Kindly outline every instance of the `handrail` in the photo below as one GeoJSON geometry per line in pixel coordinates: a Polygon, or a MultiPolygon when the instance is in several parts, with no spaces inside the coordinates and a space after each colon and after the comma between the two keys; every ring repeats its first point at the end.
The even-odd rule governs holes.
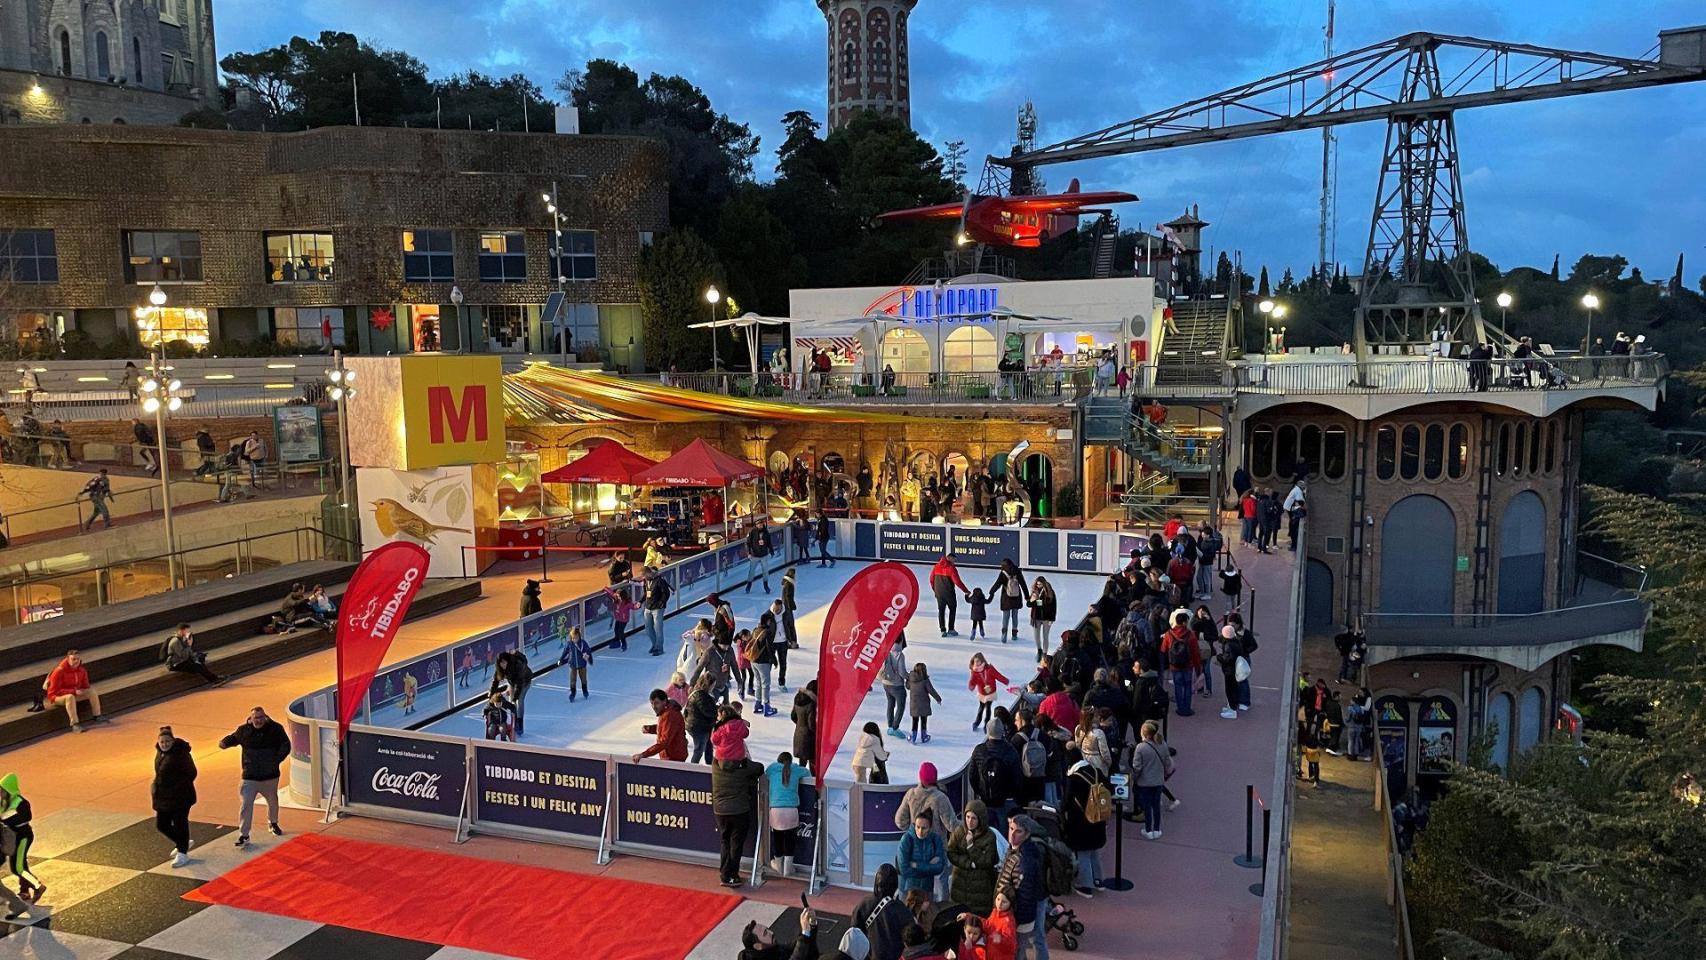
{"type": "MultiPolygon", "coordinates": [[[[1273,837],[1265,845],[1262,888],[1263,903],[1256,960],[1285,960],[1289,947],[1289,915],[1292,824],[1299,757],[1296,716],[1299,704],[1298,676],[1301,665],[1306,551],[1300,549],[1293,556],[1290,587],[1291,605],[1281,678],[1281,713],[1275,748],[1275,772],[1271,798],[1279,808],[1274,811],[1273,837]]],[[[1298,541],[1307,543],[1308,519],[1299,522],[1298,541]]]]}
{"type": "Polygon", "coordinates": [[[62,571],[38,577],[27,576],[23,578],[0,582],[4,586],[23,587],[70,575],[85,574],[119,566],[163,560],[170,556],[181,558],[184,554],[248,543],[266,538],[304,533],[316,534],[322,537],[354,546],[357,541],[314,527],[304,526],[281,529],[266,533],[206,544],[200,544],[165,553],[129,558],[78,570],[62,571]]]}
{"type": "Polygon", "coordinates": [[[1392,809],[1392,799],[1388,792],[1389,776],[1383,749],[1379,741],[1378,730],[1370,716],[1369,723],[1375,764],[1373,770],[1375,777],[1375,809],[1383,819],[1383,841],[1389,874],[1387,904],[1394,909],[1395,921],[1398,931],[1399,960],[1414,960],[1415,956],[1404,878],[1403,855],[1398,843],[1392,809]]]}

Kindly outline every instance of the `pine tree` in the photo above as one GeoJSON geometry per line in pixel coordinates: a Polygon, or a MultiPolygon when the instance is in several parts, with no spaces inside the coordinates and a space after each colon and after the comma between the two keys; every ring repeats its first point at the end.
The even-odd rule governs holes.
{"type": "Polygon", "coordinates": [[[1554,260],[1550,272],[1551,279],[1557,282],[1560,278],[1560,254],[1555,254],[1554,260]]]}
{"type": "Polygon", "coordinates": [[[1256,292],[1258,296],[1265,298],[1271,295],[1268,271],[1265,265],[1261,268],[1256,292]]]}
{"type": "Polygon", "coordinates": [[[1277,291],[1280,295],[1289,294],[1296,292],[1297,285],[1292,272],[1290,268],[1286,268],[1283,273],[1277,291]]]}

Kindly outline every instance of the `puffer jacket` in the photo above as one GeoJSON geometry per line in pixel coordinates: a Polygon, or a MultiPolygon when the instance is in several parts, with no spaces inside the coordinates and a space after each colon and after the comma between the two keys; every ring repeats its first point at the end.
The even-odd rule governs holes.
{"type": "Polygon", "coordinates": [[[177,811],[187,809],[195,804],[197,799],[194,783],[197,776],[197,771],[189,742],[175,738],[164,752],[157,748],[154,763],[155,775],[151,789],[152,807],[157,812],[177,811]]]}
{"type": "Polygon", "coordinates": [[[718,761],[712,765],[712,802],[714,814],[726,816],[750,814],[754,810],[757,785],[765,776],[765,766],[750,760],[718,761]]]}

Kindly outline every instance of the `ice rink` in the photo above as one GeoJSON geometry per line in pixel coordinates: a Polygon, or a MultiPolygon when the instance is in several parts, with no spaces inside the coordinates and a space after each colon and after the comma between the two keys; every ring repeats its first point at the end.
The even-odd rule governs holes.
{"type": "MultiPolygon", "coordinates": [[[[640,752],[653,741],[640,728],[654,719],[646,698],[651,689],[666,687],[685,633],[710,607],[700,604],[665,620],[665,657],[648,656],[649,643],[643,630],[630,634],[627,651],[599,650],[588,673],[591,697],[569,702],[566,669],[554,668],[536,679],[526,698],[524,744],[627,755],[640,752]]],[[[969,641],[969,606],[961,598],[956,625],[959,637],[943,638],[939,632],[937,603],[927,584],[929,565],[907,564],[920,581],[920,606],[906,628],[908,666],[923,661],[941,698],[930,719],[931,743],[917,745],[885,735],[891,783],[913,783],[921,761],[933,761],[944,776],[961,767],[983,735],[971,728],[977,701],[967,685],[969,657],[978,651],[1013,682],[1021,685],[1035,675],[1035,649],[1027,611],[1021,611],[1021,640],[1003,646],[999,636],[999,609],[991,602],[987,626],[994,640],[969,641]]],[[[748,744],[752,758],[768,763],[792,746],[793,725],[788,716],[796,689],[814,678],[825,614],[839,589],[865,563],[845,560],[830,569],[804,563],[797,568],[796,621],[800,649],[790,651],[787,691],[773,690],[771,702],[778,712],[773,718],[756,716],[749,698],[745,715],[753,727],[748,744]]],[[[1101,592],[1105,575],[1046,573],[1058,596],[1055,636],[1077,623],[1101,592]]],[[[857,732],[869,720],[883,727],[886,696],[878,686],[868,694],[838,753],[830,776],[852,779],[851,760],[857,732]]],[[[760,613],[780,591],[781,574],[772,573],[770,594],[758,583],[749,594],[736,590],[725,596],[734,606],[739,629],[754,626],[760,613]]],[[[422,729],[431,732],[479,739],[485,733],[479,702],[422,729]]],[[[989,592],[997,571],[963,566],[959,570],[967,586],[989,592]]],[[[536,671],[555,662],[560,649],[545,648],[531,658],[536,671]]],[[[475,696],[490,682],[476,671],[462,697],[475,696]]],[[[594,645],[610,639],[606,633],[588,638],[594,645]]],[[[997,702],[1009,703],[1012,698],[1003,692],[997,702]]],[[[1027,571],[1027,585],[1038,575],[1027,571]]]]}

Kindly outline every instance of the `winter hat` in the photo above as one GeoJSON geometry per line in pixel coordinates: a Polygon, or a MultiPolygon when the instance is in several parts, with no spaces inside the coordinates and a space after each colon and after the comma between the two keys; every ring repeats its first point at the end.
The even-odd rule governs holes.
{"type": "Polygon", "coordinates": [[[1024,814],[1020,814],[1010,818],[1009,822],[1017,825],[1026,832],[1029,836],[1042,836],[1041,830],[1037,822],[1029,816],[1024,814]]]}
{"type": "Polygon", "coordinates": [[[1237,631],[1233,625],[1229,624],[1223,626],[1220,632],[1222,638],[1228,640],[1236,639],[1237,635],[1237,631]]]}
{"type": "Polygon", "coordinates": [[[929,762],[925,762],[920,765],[918,773],[919,781],[922,785],[936,785],[938,778],[938,774],[937,769],[933,763],[929,762]]]}
{"type": "Polygon", "coordinates": [[[991,740],[1003,740],[1008,736],[1004,726],[999,719],[992,718],[988,722],[986,729],[986,739],[991,740]]]}
{"type": "Polygon", "coordinates": [[[839,950],[851,960],[868,960],[870,946],[868,938],[858,927],[850,927],[844,934],[839,945],[839,950]]]}

